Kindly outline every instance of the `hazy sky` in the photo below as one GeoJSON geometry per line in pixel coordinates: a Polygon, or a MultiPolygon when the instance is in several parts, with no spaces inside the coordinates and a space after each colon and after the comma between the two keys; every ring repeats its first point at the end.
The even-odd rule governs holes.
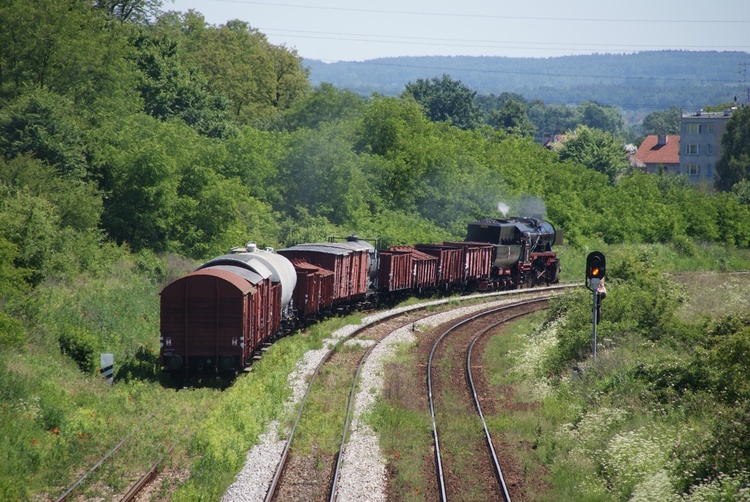
{"type": "Polygon", "coordinates": [[[218,25],[232,19],[241,19],[267,35],[272,44],[295,48],[301,57],[326,61],[357,61],[391,56],[449,55],[541,57],[610,52],[617,53],[665,49],[750,51],[750,0],[589,0],[559,1],[543,0],[527,1],[453,0],[380,0],[374,3],[351,0],[284,0],[280,1],[222,0],[165,0],[164,10],[186,11],[190,8],[202,13],[209,24],[218,25]]]}

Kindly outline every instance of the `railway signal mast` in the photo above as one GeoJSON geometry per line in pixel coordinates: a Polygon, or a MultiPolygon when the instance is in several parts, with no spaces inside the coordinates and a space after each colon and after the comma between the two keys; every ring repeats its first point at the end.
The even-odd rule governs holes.
{"type": "Polygon", "coordinates": [[[597,251],[593,251],[587,256],[586,267],[586,287],[593,292],[592,318],[593,334],[593,354],[594,360],[596,359],[597,333],[597,326],[600,319],[600,303],[607,293],[604,287],[603,280],[606,274],[606,259],[603,253],[597,251]]]}

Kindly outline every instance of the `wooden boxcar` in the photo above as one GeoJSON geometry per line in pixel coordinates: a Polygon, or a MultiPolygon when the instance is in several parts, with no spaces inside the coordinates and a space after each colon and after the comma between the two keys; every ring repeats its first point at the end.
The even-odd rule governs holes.
{"type": "Polygon", "coordinates": [[[379,253],[380,266],[378,280],[378,289],[382,291],[390,293],[411,288],[413,283],[412,270],[412,258],[411,254],[405,251],[393,250],[381,250],[379,253]]]}
{"type": "Polygon", "coordinates": [[[292,300],[292,307],[298,315],[305,318],[323,312],[332,306],[334,289],[334,275],[332,271],[325,269],[301,259],[291,260],[297,276],[297,283],[292,300]]]}
{"type": "Polygon", "coordinates": [[[334,279],[334,291],[333,298],[334,304],[355,300],[366,297],[369,289],[370,267],[370,256],[374,249],[370,244],[360,241],[338,243],[321,243],[303,244],[277,251],[280,255],[284,256],[290,260],[301,259],[325,269],[332,271],[334,279]]]}
{"type": "Polygon", "coordinates": [[[405,252],[409,254],[411,258],[411,267],[412,273],[411,287],[418,292],[426,290],[432,289],[437,285],[438,269],[438,258],[418,250],[413,247],[407,246],[391,246],[389,250],[394,251],[405,252]]]}
{"type": "Polygon", "coordinates": [[[487,243],[460,241],[462,242],[445,242],[444,245],[462,249],[464,268],[464,281],[468,282],[477,281],[488,278],[492,266],[494,250],[494,246],[487,243]]]}
{"type": "Polygon", "coordinates": [[[462,249],[451,246],[440,244],[419,244],[414,247],[419,251],[438,258],[437,287],[447,287],[462,285],[464,274],[464,259],[462,249]]]}

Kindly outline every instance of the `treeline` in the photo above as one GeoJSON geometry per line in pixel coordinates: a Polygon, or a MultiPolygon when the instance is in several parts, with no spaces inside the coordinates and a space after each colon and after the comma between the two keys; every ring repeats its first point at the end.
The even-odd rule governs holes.
{"type": "Polygon", "coordinates": [[[747,52],[685,51],[647,51],[630,54],[600,54],[538,58],[439,56],[384,58],[357,62],[324,63],[314,60],[304,60],[311,70],[310,79],[315,86],[324,81],[368,95],[375,92],[393,96],[400,94],[405,83],[421,79],[429,79],[447,73],[460,80],[480,94],[488,95],[509,92],[520,94],[530,101],[538,99],[551,104],[575,105],[590,100],[615,106],[629,114],[639,116],[674,105],[692,111],[711,103],[731,101],[739,91],[737,73],[748,60],[747,52]]]}
{"type": "Polygon", "coordinates": [[[352,233],[379,237],[384,245],[462,238],[468,220],[495,215],[501,201],[518,213],[530,196],[545,201],[547,218],[565,230],[569,243],[580,247],[592,242],[671,242],[710,241],[746,247],[750,239],[750,211],[744,199],[733,194],[697,190],[680,178],[629,173],[618,130],[623,120],[611,109],[591,102],[571,111],[537,103],[521,110],[516,100],[489,96],[477,106],[475,92],[450,77],[410,83],[399,97],[365,97],[325,84],[311,88],[302,62],[293,50],[269,44],[264,35],[240,20],[220,26],[209,26],[200,14],[154,13],[159,3],[136,2],[124,11],[114,4],[44,0],[29,5],[20,1],[7,2],[0,11],[0,194],[3,310],[12,318],[24,314],[13,299],[49,279],[64,280],[107,267],[105,251],[115,244],[137,253],[173,253],[201,260],[249,240],[274,247],[352,233]],[[530,139],[527,119],[537,113],[565,124],[585,123],[591,126],[559,152],[546,150],[530,139]]]}

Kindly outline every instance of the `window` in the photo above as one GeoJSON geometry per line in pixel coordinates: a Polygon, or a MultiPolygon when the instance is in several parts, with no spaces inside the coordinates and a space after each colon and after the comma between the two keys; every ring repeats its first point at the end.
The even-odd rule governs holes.
{"type": "Polygon", "coordinates": [[[712,144],[708,144],[706,145],[706,149],[705,151],[706,155],[713,155],[713,146],[712,144]]]}
{"type": "Polygon", "coordinates": [[[697,144],[687,144],[686,147],[686,152],[685,150],[686,155],[698,155],[699,153],[699,145],[697,144]]]}
{"type": "Polygon", "coordinates": [[[701,132],[701,124],[695,123],[689,123],[686,125],[687,133],[690,134],[700,134],[701,132]]]}
{"type": "Polygon", "coordinates": [[[714,132],[714,123],[708,123],[707,126],[707,131],[709,134],[713,134],[714,132]]]}
{"type": "Polygon", "coordinates": [[[713,174],[713,169],[712,164],[707,164],[706,168],[706,172],[707,176],[712,176],[713,174]]]}
{"type": "Polygon", "coordinates": [[[690,176],[700,176],[700,166],[697,164],[688,164],[687,166],[687,170],[686,174],[690,176]]]}

